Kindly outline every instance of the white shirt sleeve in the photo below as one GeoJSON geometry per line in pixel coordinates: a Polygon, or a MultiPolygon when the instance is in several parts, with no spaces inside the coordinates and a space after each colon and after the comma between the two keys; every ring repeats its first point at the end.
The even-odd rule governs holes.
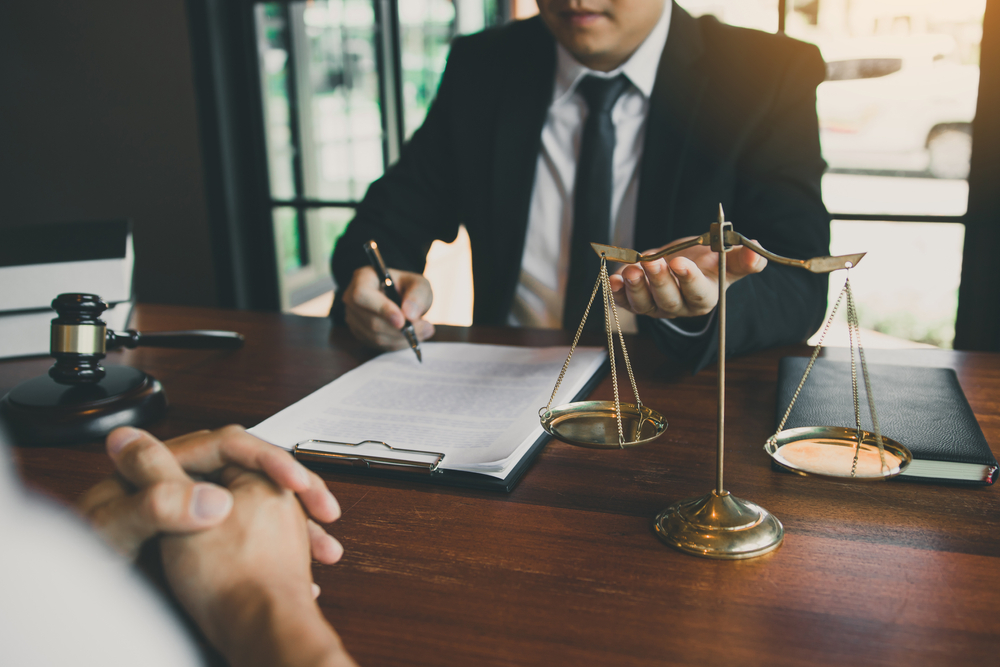
{"type": "Polygon", "coordinates": [[[711,311],[703,326],[696,330],[691,330],[683,328],[677,324],[675,320],[667,319],[659,319],[658,322],[680,335],[694,338],[705,335],[711,328],[716,317],[717,309],[711,311]]]}
{"type": "Polygon", "coordinates": [[[73,665],[181,667],[204,664],[190,637],[159,595],[120,557],[104,545],[79,517],[52,501],[25,491],[14,476],[7,447],[0,441],[0,663],[6,667],[73,665]]]}

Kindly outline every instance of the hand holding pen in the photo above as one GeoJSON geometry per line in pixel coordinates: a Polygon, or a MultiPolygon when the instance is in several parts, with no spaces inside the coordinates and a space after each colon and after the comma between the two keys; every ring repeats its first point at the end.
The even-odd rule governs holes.
{"type": "Polygon", "coordinates": [[[393,269],[387,269],[375,242],[371,241],[363,244],[371,265],[358,269],[343,294],[346,322],[355,336],[368,345],[380,349],[399,349],[405,346],[411,347],[419,357],[419,341],[425,340],[434,334],[434,326],[422,318],[430,306],[432,299],[430,284],[421,274],[393,269]]]}

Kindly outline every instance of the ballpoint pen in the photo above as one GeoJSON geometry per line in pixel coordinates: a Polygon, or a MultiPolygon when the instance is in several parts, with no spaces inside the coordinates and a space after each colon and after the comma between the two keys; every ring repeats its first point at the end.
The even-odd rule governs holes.
{"type": "MultiPolygon", "coordinates": [[[[374,239],[363,244],[372,266],[375,270],[382,284],[382,289],[384,293],[392,302],[401,307],[402,303],[401,297],[396,289],[374,239]]],[[[411,322],[404,319],[405,323],[401,330],[419,360],[422,364],[422,355],[417,336],[411,322]]]]}

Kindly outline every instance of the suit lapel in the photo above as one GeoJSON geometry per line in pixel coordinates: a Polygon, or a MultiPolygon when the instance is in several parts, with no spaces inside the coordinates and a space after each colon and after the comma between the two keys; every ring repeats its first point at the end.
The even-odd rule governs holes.
{"type": "Polygon", "coordinates": [[[671,24],[652,93],[646,126],[637,205],[634,247],[640,250],[664,244],[675,237],[674,210],[684,164],[693,134],[692,129],[705,89],[707,78],[697,65],[704,50],[700,29],[695,19],[675,3],[672,8],[671,24]]]}
{"type": "MultiPolygon", "coordinates": [[[[551,101],[555,71],[555,41],[539,18],[534,18],[529,37],[510,61],[502,87],[494,147],[495,157],[492,183],[493,213],[491,260],[498,292],[491,295],[492,304],[481,304],[492,314],[498,314],[501,325],[509,310],[520,272],[510,270],[511,266],[520,266],[538,157],[541,145],[541,133],[551,101]]],[[[483,309],[482,314],[490,320],[497,320],[483,309]]],[[[480,310],[480,300],[476,299],[476,310],[480,310]]]]}

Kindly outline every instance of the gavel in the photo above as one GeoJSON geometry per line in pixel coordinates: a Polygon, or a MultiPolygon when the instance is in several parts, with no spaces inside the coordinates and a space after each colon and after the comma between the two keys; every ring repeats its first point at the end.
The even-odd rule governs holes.
{"type": "Polygon", "coordinates": [[[167,408],[167,399],[161,383],[146,372],[126,366],[100,364],[108,351],[142,346],[195,349],[240,349],[245,338],[237,332],[200,330],[143,333],[133,330],[119,332],[109,331],[101,316],[108,306],[100,297],[90,294],[67,293],[60,295],[51,303],[58,316],[51,321],[50,353],[56,361],[47,374],[22,382],[0,400],[0,409],[19,444],[30,445],[64,444],[100,438],[119,426],[144,426],[162,417],[167,408]]]}
{"type": "Polygon", "coordinates": [[[244,337],[239,333],[228,331],[196,330],[144,333],[133,330],[115,332],[107,329],[106,324],[100,317],[109,306],[100,297],[90,294],[67,293],[59,295],[51,304],[58,316],[52,320],[50,352],[56,361],[48,375],[59,384],[80,384],[98,382],[105,377],[106,371],[100,364],[106,353],[123,347],[133,349],[139,346],[170,348],[201,349],[239,349],[244,344],[244,337]]]}

